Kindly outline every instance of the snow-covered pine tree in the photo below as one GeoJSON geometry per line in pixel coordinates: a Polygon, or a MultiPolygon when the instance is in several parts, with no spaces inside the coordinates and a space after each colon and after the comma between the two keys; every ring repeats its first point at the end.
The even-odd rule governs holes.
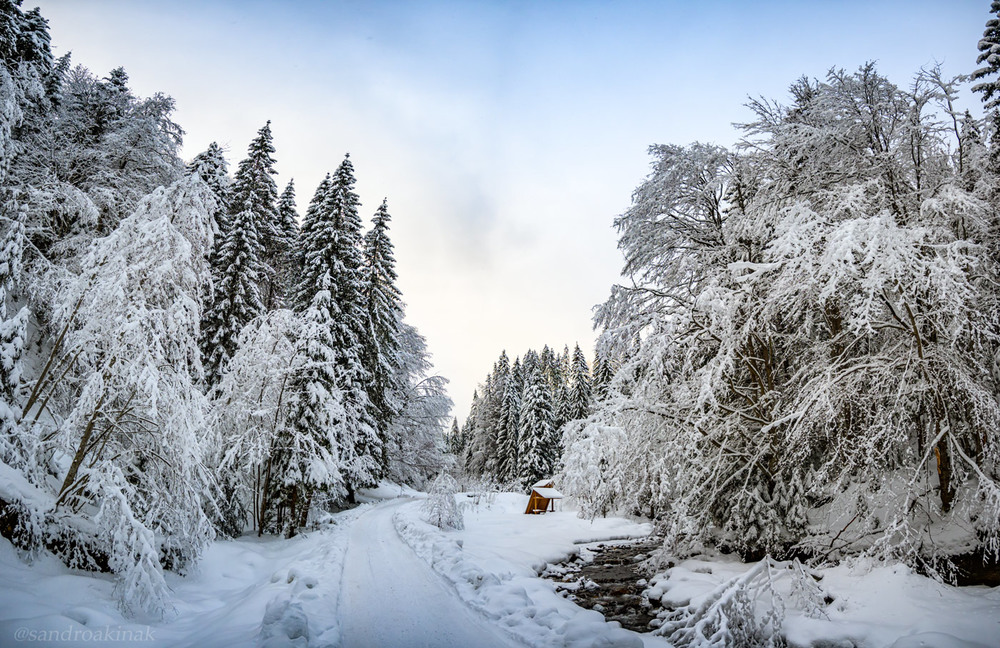
{"type": "MultiPolygon", "coordinates": [[[[385,199],[373,217],[371,228],[364,237],[364,264],[362,270],[362,298],[366,304],[368,330],[363,338],[363,361],[368,374],[368,395],[373,406],[378,431],[384,446],[398,444],[401,440],[389,438],[389,432],[401,410],[400,396],[406,391],[409,378],[401,369],[401,331],[402,309],[401,294],[396,285],[397,276],[392,244],[388,233],[390,217],[385,199]]],[[[388,457],[383,453],[382,460],[388,462],[388,457]]]]}
{"type": "Polygon", "coordinates": [[[21,380],[21,361],[27,337],[28,308],[24,307],[8,319],[8,304],[17,283],[21,282],[23,270],[22,257],[26,242],[25,226],[26,214],[16,198],[16,191],[11,185],[9,174],[12,155],[15,149],[11,131],[23,124],[25,110],[32,98],[43,94],[39,83],[52,65],[47,26],[36,9],[23,14],[18,3],[7,2],[0,10],[0,231],[4,232],[0,244],[0,461],[21,467],[25,460],[27,439],[22,438],[22,428],[17,424],[21,414],[17,393],[21,380]]]}
{"type": "Polygon", "coordinates": [[[292,302],[291,298],[297,285],[300,268],[300,260],[296,246],[299,234],[298,214],[296,207],[294,180],[290,179],[278,200],[278,230],[280,234],[276,244],[277,251],[275,260],[277,280],[280,287],[281,301],[283,306],[292,302]]]}
{"type": "Polygon", "coordinates": [[[607,397],[609,388],[613,379],[615,373],[607,346],[600,338],[595,346],[595,358],[593,371],[592,384],[593,397],[595,401],[600,401],[607,397]]]}
{"type": "Polygon", "coordinates": [[[987,109],[1000,106],[1000,85],[996,77],[1000,71],[1000,0],[992,0],[990,8],[991,18],[987,20],[985,30],[981,39],[978,44],[979,55],[976,60],[976,64],[986,64],[971,73],[971,79],[980,83],[973,85],[972,91],[982,93],[982,101],[987,109]],[[993,80],[983,80],[993,76],[993,80]]]}
{"type": "Polygon", "coordinates": [[[504,483],[516,482],[519,478],[519,415],[521,396],[521,387],[519,379],[520,367],[520,360],[515,358],[515,362],[504,381],[498,426],[496,476],[498,480],[504,483]]]}
{"type": "Polygon", "coordinates": [[[361,221],[357,211],[360,201],[354,190],[355,181],[353,167],[348,154],[334,174],[320,185],[309,207],[300,232],[299,247],[303,263],[295,300],[296,307],[302,309],[311,303],[321,281],[329,281],[334,347],[337,353],[337,387],[343,400],[345,438],[340,448],[347,497],[352,500],[355,488],[372,485],[383,475],[385,447],[378,433],[374,410],[367,389],[370,377],[363,364],[363,341],[369,330],[368,315],[363,298],[363,259],[361,245],[361,221]]]}
{"type": "Polygon", "coordinates": [[[453,417],[452,423],[449,431],[447,435],[447,446],[448,452],[457,457],[460,456],[462,449],[461,431],[457,421],[457,417],[453,417]]]}
{"type": "Polygon", "coordinates": [[[283,297],[276,274],[280,256],[287,245],[278,212],[278,190],[273,176],[276,175],[272,132],[268,120],[248,146],[247,157],[240,162],[234,175],[230,191],[230,219],[234,224],[237,218],[252,220],[262,251],[258,261],[264,270],[258,278],[260,297],[265,310],[270,310],[279,306],[283,297]],[[240,216],[243,211],[246,215],[240,216]]]}
{"type": "Polygon", "coordinates": [[[352,456],[354,441],[345,395],[340,388],[341,357],[336,334],[336,305],[331,294],[332,279],[328,273],[320,277],[316,292],[304,314],[294,369],[288,387],[289,395],[288,416],[278,432],[272,453],[273,482],[279,497],[274,499],[277,509],[277,519],[273,522],[288,537],[295,535],[298,528],[306,524],[313,497],[318,491],[337,500],[347,494],[346,473],[355,468],[347,463],[357,460],[352,456]]]}
{"type": "Polygon", "coordinates": [[[532,362],[525,375],[524,391],[520,410],[519,433],[520,446],[519,451],[519,477],[523,486],[528,486],[543,478],[552,476],[554,465],[553,449],[551,445],[554,436],[551,397],[548,384],[540,362],[532,362]]]}
{"type": "Polygon", "coordinates": [[[539,355],[540,365],[543,375],[547,382],[550,392],[554,393],[558,386],[558,381],[559,364],[553,351],[546,343],[539,355]]]}
{"type": "Polygon", "coordinates": [[[571,368],[571,387],[569,396],[570,410],[568,420],[577,420],[586,418],[590,415],[593,405],[592,381],[588,364],[585,356],[577,343],[573,352],[571,368]]]}
{"type": "Polygon", "coordinates": [[[240,333],[246,325],[265,311],[260,291],[261,278],[268,272],[262,260],[263,249],[257,229],[257,219],[252,209],[248,206],[233,215],[228,232],[216,247],[212,257],[212,266],[215,272],[212,297],[204,314],[201,329],[201,346],[206,383],[210,388],[219,383],[229,361],[236,352],[240,333]]]}
{"type": "Polygon", "coordinates": [[[196,155],[187,166],[187,173],[196,174],[212,189],[218,202],[219,207],[214,215],[216,230],[216,237],[221,240],[227,233],[229,229],[230,189],[231,182],[228,173],[228,165],[221,147],[213,140],[206,150],[196,155]]]}
{"type": "Polygon", "coordinates": [[[498,443],[500,432],[501,406],[503,394],[503,385],[510,370],[509,359],[504,350],[483,385],[476,416],[476,425],[471,443],[473,450],[473,461],[470,467],[474,474],[497,477],[498,453],[498,443]]]}
{"type": "Polygon", "coordinates": [[[496,425],[498,410],[496,406],[494,397],[495,389],[493,383],[496,372],[491,372],[478,392],[478,396],[474,403],[474,415],[469,415],[473,424],[470,433],[468,446],[466,467],[470,474],[478,476],[491,475],[496,457],[496,425]]]}
{"type": "Polygon", "coordinates": [[[462,465],[465,471],[470,475],[482,474],[475,471],[474,466],[475,462],[474,457],[475,452],[474,445],[475,430],[477,429],[476,419],[480,406],[479,390],[475,389],[471,399],[470,410],[462,427],[463,448],[462,461],[462,465]]]}

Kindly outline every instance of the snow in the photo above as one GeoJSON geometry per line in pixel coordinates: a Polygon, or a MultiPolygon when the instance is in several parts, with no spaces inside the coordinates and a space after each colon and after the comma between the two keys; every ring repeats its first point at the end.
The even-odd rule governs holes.
{"type": "MultiPolygon", "coordinates": [[[[810,605],[795,588],[791,570],[777,573],[772,582],[785,607],[782,632],[790,648],[809,648],[817,646],[845,646],[899,648],[975,648],[1000,646],[1000,588],[947,586],[915,573],[903,564],[887,565],[865,561],[809,571],[821,580],[816,582],[817,605],[810,605]]],[[[651,579],[645,595],[669,608],[701,605],[710,594],[726,582],[733,581],[756,567],[759,563],[743,564],[729,557],[720,557],[709,560],[687,559],[651,579]]],[[[768,595],[762,591],[758,596],[758,611],[768,595]]]]}
{"type": "Polygon", "coordinates": [[[196,572],[186,577],[166,573],[173,609],[164,619],[127,619],[114,604],[114,576],[68,569],[52,556],[44,554],[27,565],[6,540],[0,540],[0,645],[9,645],[12,638],[27,637],[26,633],[66,632],[70,640],[58,642],[60,646],[92,646],[97,632],[117,632],[149,637],[142,645],[171,647],[296,646],[308,637],[309,645],[339,646],[339,626],[336,611],[350,523],[371,507],[364,506],[338,515],[330,526],[289,539],[244,537],[237,540],[213,542],[207,550],[196,572]]]}
{"type": "Polygon", "coordinates": [[[666,646],[661,639],[630,632],[604,620],[600,613],[581,608],[557,594],[553,582],[537,578],[547,563],[560,561],[579,551],[579,544],[605,540],[644,537],[650,533],[651,525],[632,522],[620,518],[580,519],[572,512],[558,512],[541,515],[524,515],[528,496],[502,492],[492,503],[466,509],[464,530],[444,532],[420,519],[418,504],[400,505],[394,516],[396,528],[403,540],[439,574],[452,584],[461,599],[496,624],[502,626],[529,646],[616,647],[666,646]]]}
{"type": "Polygon", "coordinates": [[[532,490],[536,493],[543,498],[548,499],[560,499],[564,497],[562,493],[557,490],[553,488],[533,488],[532,490]]]}
{"type": "Polygon", "coordinates": [[[474,646],[485,648],[510,648],[518,645],[502,628],[488,623],[486,618],[464,605],[447,583],[438,577],[421,558],[413,553],[396,533],[393,524],[393,514],[402,507],[413,507],[413,502],[396,502],[374,509],[359,519],[352,529],[345,565],[340,615],[343,622],[344,646],[361,646],[459,648],[474,646]]]}
{"type": "MultiPolygon", "coordinates": [[[[594,611],[581,609],[558,593],[553,582],[538,577],[547,565],[579,553],[581,544],[644,537],[652,531],[649,524],[618,518],[579,519],[573,511],[523,515],[527,496],[509,493],[480,497],[478,507],[465,493],[455,496],[464,510],[465,530],[443,531],[421,520],[422,493],[387,482],[377,488],[358,491],[358,498],[371,502],[330,516],[320,528],[289,539],[251,536],[211,543],[195,571],[186,577],[165,573],[171,606],[165,618],[128,618],[116,607],[114,576],[69,569],[45,552],[28,562],[5,540],[0,541],[0,646],[20,638],[58,637],[58,646],[100,645],[99,638],[123,645],[122,637],[142,638],[143,645],[215,648],[226,646],[432,647],[668,647],[665,638],[623,630],[594,611]]],[[[784,602],[783,632],[790,647],[853,646],[860,648],[997,648],[1000,644],[1000,588],[946,586],[898,565],[857,561],[809,571],[819,578],[806,595],[797,590],[789,563],[778,563],[771,581],[784,602]]],[[[647,596],[675,607],[701,604],[711,592],[759,567],[727,556],[714,555],[684,560],[650,580],[647,596]]],[[[8,475],[0,475],[5,494],[21,494],[32,489],[8,475]]]]}

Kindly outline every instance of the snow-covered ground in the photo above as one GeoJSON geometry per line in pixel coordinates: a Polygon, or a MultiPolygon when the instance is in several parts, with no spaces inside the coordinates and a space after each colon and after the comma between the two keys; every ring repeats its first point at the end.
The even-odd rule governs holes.
{"type": "Polygon", "coordinates": [[[466,498],[465,530],[444,532],[421,520],[419,502],[399,507],[394,516],[396,528],[409,546],[452,584],[460,597],[479,612],[529,645],[542,647],[571,646],[575,648],[637,648],[668,645],[661,639],[631,632],[606,622],[600,613],[581,608],[556,593],[554,583],[537,577],[549,562],[558,562],[579,551],[579,544],[604,540],[643,537],[651,532],[650,524],[639,524],[619,518],[581,519],[571,510],[539,515],[524,515],[528,496],[507,493],[475,505],[472,498],[466,498]]]}
{"type": "Polygon", "coordinates": [[[22,562],[8,541],[0,539],[0,647],[18,644],[72,646],[121,645],[213,647],[244,646],[338,646],[339,632],[336,613],[349,528],[355,519],[371,507],[367,505],[338,515],[326,528],[288,540],[250,537],[213,543],[194,573],[185,577],[168,574],[174,608],[163,620],[127,618],[115,607],[112,576],[68,569],[52,556],[42,556],[29,564],[22,562]]]}
{"type": "MultiPolygon", "coordinates": [[[[553,583],[536,576],[546,566],[578,551],[581,543],[647,535],[651,526],[619,518],[582,520],[569,510],[538,516],[523,515],[527,497],[505,493],[479,502],[460,494],[465,511],[465,530],[443,531],[422,521],[422,501],[413,491],[388,486],[363,494],[368,503],[334,516],[323,528],[289,540],[251,537],[213,543],[196,572],[185,577],[169,575],[174,610],[164,619],[127,619],[115,608],[112,577],[70,570],[47,555],[25,564],[6,540],[0,541],[0,646],[24,644],[70,646],[125,645],[216,647],[228,646],[390,648],[466,646],[611,647],[668,646],[664,638],[633,633],[606,622],[599,613],[581,609],[558,594],[553,583]]],[[[941,585],[901,567],[854,564],[819,570],[819,606],[807,611],[791,591],[793,579],[778,575],[774,589],[785,597],[784,630],[791,645],[872,648],[1000,648],[1000,588],[955,588],[941,585]]],[[[650,582],[649,594],[674,606],[697,603],[720,585],[753,568],[722,558],[684,561],[650,582]]]]}

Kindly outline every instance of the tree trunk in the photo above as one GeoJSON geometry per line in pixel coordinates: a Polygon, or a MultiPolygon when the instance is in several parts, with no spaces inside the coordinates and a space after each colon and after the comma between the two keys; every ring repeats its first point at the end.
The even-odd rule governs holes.
{"type": "MultiPolygon", "coordinates": [[[[954,495],[954,489],[952,485],[952,468],[947,436],[947,434],[940,439],[935,447],[935,454],[937,462],[937,471],[939,479],[941,504],[943,513],[946,513],[950,511],[954,495]]],[[[940,435],[940,422],[935,425],[940,435]]]]}
{"type": "Polygon", "coordinates": [[[104,401],[104,395],[102,394],[95,406],[94,410],[82,435],[70,467],[60,489],[59,496],[56,503],[57,506],[64,502],[68,496],[69,492],[76,482],[79,469],[86,456],[91,437],[95,427],[97,419],[104,401]]]}

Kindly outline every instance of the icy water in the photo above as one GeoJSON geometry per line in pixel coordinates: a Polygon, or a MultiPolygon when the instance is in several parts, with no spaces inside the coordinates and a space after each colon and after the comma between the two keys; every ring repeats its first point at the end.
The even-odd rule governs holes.
{"type": "Polygon", "coordinates": [[[549,565],[542,575],[556,583],[559,591],[582,607],[601,612],[608,621],[618,621],[624,628],[638,632],[650,632],[649,622],[656,617],[650,613],[649,603],[641,595],[651,574],[643,569],[642,562],[660,543],[654,540],[645,539],[640,541],[625,541],[581,545],[579,553],[562,563],[549,565]]]}

